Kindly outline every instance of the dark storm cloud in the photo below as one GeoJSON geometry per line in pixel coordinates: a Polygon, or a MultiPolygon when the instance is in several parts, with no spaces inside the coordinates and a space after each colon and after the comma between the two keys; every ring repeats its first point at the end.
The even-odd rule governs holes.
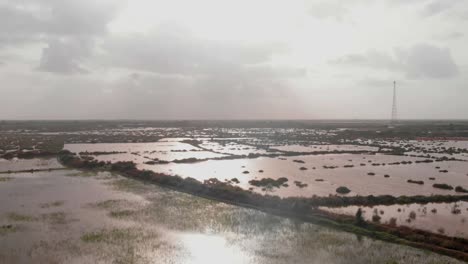
{"type": "Polygon", "coordinates": [[[458,75],[459,71],[450,53],[449,49],[439,47],[427,44],[419,44],[406,49],[396,49],[395,54],[391,55],[381,52],[373,51],[362,54],[353,54],[347,55],[332,61],[331,64],[363,67],[381,70],[385,70],[395,72],[404,72],[407,78],[412,79],[435,78],[439,79],[450,78],[458,75]]]}

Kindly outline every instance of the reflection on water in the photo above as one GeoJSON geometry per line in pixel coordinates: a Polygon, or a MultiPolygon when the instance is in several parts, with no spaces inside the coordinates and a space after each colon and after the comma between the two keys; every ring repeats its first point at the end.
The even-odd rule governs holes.
{"type": "Polygon", "coordinates": [[[133,161],[137,163],[142,163],[146,161],[155,160],[171,161],[191,158],[202,159],[220,157],[224,157],[225,155],[202,150],[203,149],[184,143],[176,141],[163,141],[165,142],[142,143],[109,143],[87,144],[65,144],[64,149],[77,153],[84,152],[106,152],[110,153],[115,152],[120,152],[115,154],[99,155],[95,158],[100,161],[109,161],[113,162],[122,161],[133,161]]]}
{"type": "MultiPolygon", "coordinates": [[[[423,205],[419,204],[399,205],[384,206],[362,207],[363,212],[363,216],[367,221],[378,220],[382,223],[392,223],[397,225],[408,226],[436,233],[440,233],[452,236],[456,236],[468,238],[468,202],[462,202],[453,203],[430,203],[423,205]]],[[[350,206],[346,207],[334,208],[321,207],[320,209],[340,214],[355,215],[359,207],[357,206],[350,206]]]]}
{"type": "Polygon", "coordinates": [[[244,263],[250,263],[249,259],[239,247],[228,242],[225,237],[216,235],[196,234],[182,234],[180,237],[184,246],[189,253],[187,257],[183,262],[186,263],[196,264],[221,263],[231,264],[244,263]]]}

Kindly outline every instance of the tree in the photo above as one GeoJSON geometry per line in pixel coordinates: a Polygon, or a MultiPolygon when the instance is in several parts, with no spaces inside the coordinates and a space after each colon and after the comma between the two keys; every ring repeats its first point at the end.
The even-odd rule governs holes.
{"type": "Polygon", "coordinates": [[[365,223],[364,218],[363,220],[362,209],[360,208],[359,207],[356,213],[355,218],[356,225],[361,226],[363,226],[365,223]]]}

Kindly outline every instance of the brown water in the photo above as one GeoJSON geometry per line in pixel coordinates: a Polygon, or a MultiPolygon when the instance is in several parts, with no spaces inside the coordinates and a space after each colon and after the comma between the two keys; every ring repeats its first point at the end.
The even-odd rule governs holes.
{"type": "MultiPolygon", "coordinates": [[[[74,152],[118,151],[126,153],[94,156],[98,160],[115,162],[120,161],[134,161],[140,169],[146,169],[171,175],[178,175],[184,177],[191,177],[202,181],[212,178],[216,178],[223,181],[236,178],[240,181],[239,186],[246,189],[253,188],[248,182],[253,179],[285,177],[289,179],[288,186],[277,189],[268,190],[279,196],[302,196],[309,197],[313,195],[324,196],[335,195],[338,186],[346,186],[352,191],[349,195],[380,195],[384,194],[403,195],[458,194],[454,191],[432,188],[433,183],[444,183],[454,186],[461,186],[468,189],[468,162],[458,161],[450,161],[427,163],[416,163],[424,158],[378,154],[343,154],[309,155],[290,157],[223,160],[210,160],[202,162],[181,164],[177,163],[149,165],[143,163],[156,159],[170,161],[190,158],[205,159],[224,157],[236,154],[246,155],[251,153],[264,154],[266,150],[227,140],[222,144],[217,141],[203,140],[202,149],[182,142],[185,138],[167,138],[155,143],[74,144],[66,144],[64,148],[74,152]],[[424,181],[423,185],[413,184],[406,182],[410,180],[424,181]],[[389,165],[391,163],[412,161],[412,164],[389,165]],[[305,184],[297,187],[295,180],[305,184]],[[447,173],[439,172],[446,169],[447,173]]],[[[312,146],[288,145],[276,148],[289,151],[330,151],[334,150],[353,151],[359,150],[374,151],[374,147],[351,145],[320,145],[312,146]]],[[[263,193],[262,187],[253,190],[263,193]]]]}
{"type": "Polygon", "coordinates": [[[148,185],[107,173],[85,173],[77,171],[57,171],[49,172],[12,174],[11,179],[0,183],[0,263],[256,263],[427,263],[461,263],[455,260],[429,252],[398,245],[381,242],[305,223],[268,215],[254,210],[237,207],[167,190],[153,185],[148,185]]]}
{"type": "Polygon", "coordinates": [[[283,151],[296,152],[322,152],[343,151],[371,151],[375,152],[379,149],[376,147],[365,146],[353,145],[346,145],[342,144],[344,145],[290,145],[276,146],[272,146],[271,149],[275,149],[283,151]]]}
{"type": "MultiPolygon", "coordinates": [[[[455,203],[430,203],[423,205],[419,204],[399,205],[384,206],[362,207],[364,220],[371,221],[374,215],[378,215],[381,223],[389,223],[393,217],[396,225],[407,226],[432,232],[461,237],[468,238],[468,202],[459,202],[455,203]]],[[[349,206],[347,207],[332,208],[322,207],[320,209],[340,214],[349,215],[355,215],[359,207],[357,206],[349,206]]]]}
{"type": "Polygon", "coordinates": [[[202,150],[189,144],[176,141],[170,142],[137,143],[108,143],[86,144],[66,144],[63,148],[76,153],[85,152],[126,152],[120,154],[98,155],[96,160],[113,162],[120,161],[134,161],[138,163],[157,159],[165,161],[172,161],[178,159],[184,159],[193,158],[202,159],[220,157],[224,157],[225,155],[202,150]]]}
{"type": "Polygon", "coordinates": [[[49,169],[64,168],[56,159],[45,158],[23,159],[19,159],[15,158],[11,160],[0,159],[0,172],[11,171],[15,171],[35,169],[49,169]]]}
{"type": "MultiPolygon", "coordinates": [[[[468,178],[466,174],[468,170],[468,163],[455,161],[434,163],[415,163],[407,165],[388,165],[372,166],[371,163],[389,163],[405,161],[414,161],[422,159],[408,157],[384,155],[332,154],[326,155],[312,155],[282,158],[268,158],[225,160],[213,160],[192,164],[176,164],[154,165],[138,164],[139,168],[168,174],[194,178],[201,181],[211,178],[222,180],[238,179],[241,187],[246,188],[252,187],[248,182],[253,179],[286,177],[290,186],[272,190],[274,194],[282,196],[304,196],[309,197],[313,195],[324,196],[331,194],[336,194],[336,188],[340,186],[347,186],[352,192],[348,195],[380,195],[384,194],[399,195],[458,194],[453,191],[432,188],[433,183],[446,183],[455,186],[461,185],[468,189],[468,178]],[[304,188],[300,188],[293,184],[294,180],[309,184],[304,188]],[[424,181],[424,185],[411,184],[406,181],[410,179],[424,181]],[[326,169],[322,166],[338,166],[338,168],[326,169]],[[449,173],[440,173],[441,169],[448,169],[449,173]],[[355,167],[345,168],[344,165],[352,165],[355,167]],[[369,172],[375,173],[375,176],[368,176],[369,172]],[[293,160],[300,160],[305,163],[298,163],[293,160]],[[300,170],[301,166],[308,170],[300,170]],[[367,166],[360,166],[361,162],[367,166]],[[432,176],[436,180],[429,180],[432,176]],[[249,174],[243,174],[246,170],[249,174]],[[435,169],[438,165],[440,169],[435,169]],[[387,174],[388,178],[383,177],[387,174]]],[[[261,188],[255,188],[256,191],[262,192],[261,188]]]]}

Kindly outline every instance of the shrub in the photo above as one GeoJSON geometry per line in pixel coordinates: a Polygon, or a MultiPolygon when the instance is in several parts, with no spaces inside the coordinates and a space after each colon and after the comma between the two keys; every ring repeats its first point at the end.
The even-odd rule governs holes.
{"type": "Polygon", "coordinates": [[[351,190],[344,186],[341,186],[337,188],[336,191],[338,193],[343,194],[347,194],[351,192],[351,190]]]}
{"type": "Polygon", "coordinates": [[[406,181],[409,183],[412,183],[422,185],[424,184],[424,181],[410,180],[412,179],[406,181]]]}
{"type": "Polygon", "coordinates": [[[381,218],[378,214],[374,214],[372,217],[372,221],[374,222],[378,222],[382,219],[381,218]]]}
{"type": "Polygon", "coordinates": [[[432,187],[436,188],[448,190],[453,190],[453,187],[450,185],[443,183],[444,184],[437,183],[432,185],[434,186],[432,187]]]}
{"type": "Polygon", "coordinates": [[[363,220],[362,210],[363,209],[359,208],[358,209],[355,216],[355,221],[356,225],[361,226],[363,226],[365,223],[364,218],[363,220]]]}
{"type": "Polygon", "coordinates": [[[468,193],[468,190],[464,188],[461,186],[456,186],[455,189],[456,192],[464,193],[468,193]]]}

